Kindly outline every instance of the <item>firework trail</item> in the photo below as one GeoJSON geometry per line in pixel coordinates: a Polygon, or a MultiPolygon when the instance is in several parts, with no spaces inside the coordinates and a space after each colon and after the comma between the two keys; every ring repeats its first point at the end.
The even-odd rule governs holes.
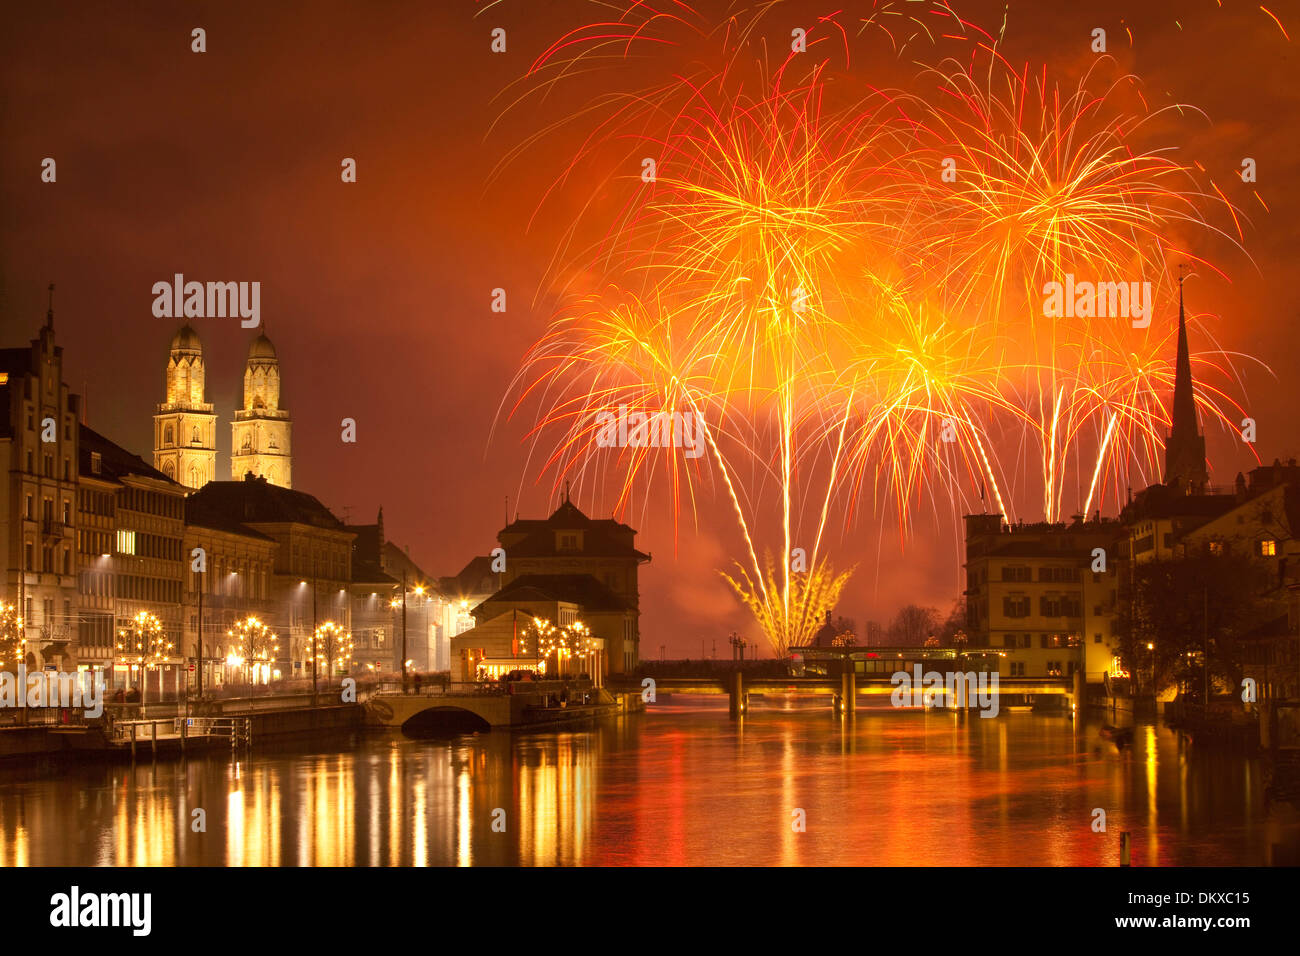
{"type": "MultiPolygon", "coordinates": [[[[548,287],[561,303],[547,331],[525,357],[510,391],[509,413],[537,409],[529,438],[544,451],[542,474],[617,483],[617,511],[664,472],[671,486],[672,519],[697,510],[713,489],[723,489],[746,544],[746,558],[728,578],[778,651],[810,641],[822,612],[845,585],[819,552],[831,516],[893,513],[905,538],[913,509],[925,494],[958,507],[986,489],[1008,520],[1021,489],[1003,459],[1006,449],[1034,449],[1044,518],[1060,519],[1072,470],[1084,510],[1119,490],[1131,463],[1156,471],[1167,418],[1161,399],[1173,385],[1171,322],[1136,330],[1120,319],[1044,317],[1044,285],[1069,273],[1097,281],[1149,280],[1160,314],[1169,314],[1175,263],[1214,267],[1188,250],[1188,235],[1240,238],[1241,218],[1214,187],[1160,144],[1138,83],[1103,60],[1070,87],[1003,58],[992,35],[959,17],[947,3],[881,2],[856,22],[835,14],[813,18],[794,40],[770,3],[734,7],[713,20],[681,2],[600,4],[608,16],[560,35],[506,95],[506,113],[534,107],[576,84],[614,80],[564,119],[536,130],[505,163],[558,136],[577,144],[538,208],[574,192],[587,198],[557,244],[548,287]],[[603,447],[598,417],[620,407],[661,420],[690,414],[698,424],[708,453],[691,458],[683,447],[603,447]],[[906,55],[934,54],[937,65],[917,64],[906,90],[877,88],[849,71],[851,42],[866,32],[906,55]],[[779,505],[780,570],[763,549],[771,488],[779,505]],[[802,576],[792,572],[790,557],[801,540],[813,543],[802,576]],[[646,60],[657,64],[654,84],[640,86],[646,60]],[[938,57],[940,45],[962,49],[961,57],[938,57]]],[[[1197,375],[1202,413],[1226,422],[1235,403],[1205,375],[1197,375]]],[[[1229,357],[1197,356],[1200,370],[1232,377],[1229,357]]]]}

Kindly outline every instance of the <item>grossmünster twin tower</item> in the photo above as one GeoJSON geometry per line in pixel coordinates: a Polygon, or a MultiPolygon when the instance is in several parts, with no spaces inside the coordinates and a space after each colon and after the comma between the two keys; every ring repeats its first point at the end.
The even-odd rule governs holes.
{"type": "MultiPolygon", "coordinates": [[[[201,342],[195,330],[187,324],[176,333],[171,343],[166,370],[166,396],[154,415],[154,467],[170,478],[195,490],[216,478],[216,415],[213,405],[205,401],[205,369],[201,342]]],[[[291,421],[287,412],[280,407],[280,369],[274,346],[261,334],[250,345],[244,377],[242,407],[236,410],[232,424],[231,479],[240,480],[250,473],[280,487],[291,488],[291,421]]]]}

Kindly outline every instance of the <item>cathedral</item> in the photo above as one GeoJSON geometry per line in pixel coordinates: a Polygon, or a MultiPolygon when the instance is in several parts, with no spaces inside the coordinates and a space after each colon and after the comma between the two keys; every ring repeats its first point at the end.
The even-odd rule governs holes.
{"type": "MultiPolygon", "coordinates": [[[[172,339],[166,369],[166,394],[155,415],[154,467],[170,478],[191,489],[197,489],[216,478],[216,415],[213,405],[205,401],[205,369],[201,342],[195,330],[187,324],[172,339]]],[[[248,473],[285,488],[292,488],[290,434],[291,420],[280,404],[281,386],[279,364],[274,347],[266,335],[259,335],[250,346],[244,375],[243,406],[235,411],[232,424],[231,479],[242,480],[248,473]]]]}

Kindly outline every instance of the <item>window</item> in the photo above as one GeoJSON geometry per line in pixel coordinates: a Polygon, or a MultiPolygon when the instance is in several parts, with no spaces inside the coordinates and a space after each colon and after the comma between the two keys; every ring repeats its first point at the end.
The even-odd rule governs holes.
{"type": "Polygon", "coordinates": [[[29,493],[25,496],[25,517],[28,519],[34,519],[34,510],[33,506],[34,502],[33,495],[29,493]]]}
{"type": "Polygon", "coordinates": [[[1031,611],[1030,599],[1027,595],[1018,597],[1004,597],[1003,602],[1003,612],[1005,616],[1014,618],[1027,617],[1031,611]]]}
{"type": "Polygon", "coordinates": [[[1094,635],[1094,644],[1098,644],[1102,643],[1102,636],[1099,632],[1094,635]]]}
{"type": "Polygon", "coordinates": [[[131,531],[119,530],[117,533],[117,552],[121,554],[135,555],[135,547],[135,532],[131,531]]]}
{"type": "Polygon", "coordinates": [[[92,474],[99,474],[101,470],[102,456],[100,452],[92,452],[90,458],[90,465],[92,474]]]}
{"type": "Polygon", "coordinates": [[[1216,556],[1221,556],[1224,552],[1223,546],[1222,542],[1216,541],[1211,541],[1209,544],[1209,554],[1216,556]]]}
{"type": "Polygon", "coordinates": [[[1260,551],[1260,555],[1266,557],[1271,557],[1276,556],[1276,541],[1273,539],[1264,539],[1259,542],[1260,551]]]}
{"type": "Polygon", "coordinates": [[[170,423],[165,426],[163,444],[168,448],[174,444],[174,432],[173,427],[170,423]]]}

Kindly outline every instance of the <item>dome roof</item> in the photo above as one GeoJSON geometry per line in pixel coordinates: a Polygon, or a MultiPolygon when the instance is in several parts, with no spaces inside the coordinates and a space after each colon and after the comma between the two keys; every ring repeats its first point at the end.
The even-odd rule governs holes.
{"type": "Polygon", "coordinates": [[[172,340],[170,347],[170,351],[187,351],[201,354],[202,350],[201,342],[195,330],[187,324],[178,330],[172,340]]]}
{"type": "Polygon", "coordinates": [[[249,361],[260,360],[276,361],[277,358],[275,350],[271,342],[264,334],[260,334],[252,343],[249,350],[248,357],[249,361]]]}

